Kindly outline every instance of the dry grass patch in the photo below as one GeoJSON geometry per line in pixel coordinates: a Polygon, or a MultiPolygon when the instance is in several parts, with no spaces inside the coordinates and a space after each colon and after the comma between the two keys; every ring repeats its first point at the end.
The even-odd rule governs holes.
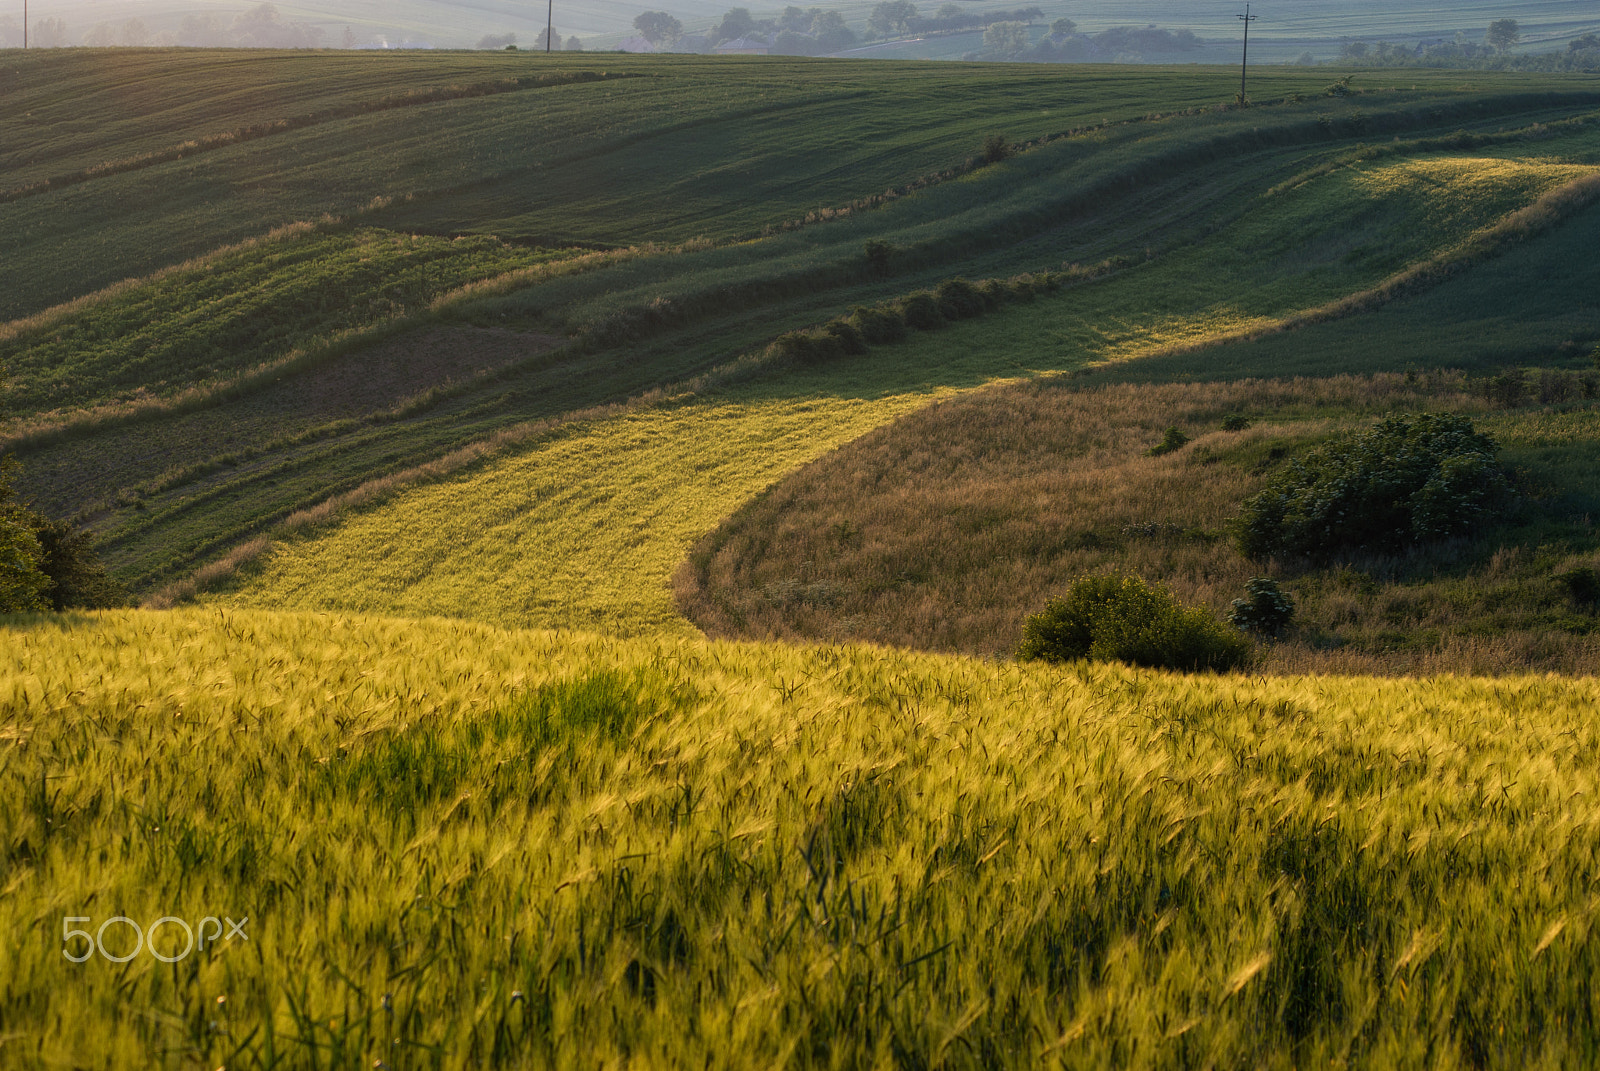
{"type": "Polygon", "coordinates": [[[680,609],[711,636],[852,640],[1003,657],[1015,650],[1023,619],[1081,575],[1116,570],[1164,581],[1181,600],[1224,612],[1255,575],[1287,576],[1301,607],[1296,638],[1269,651],[1269,660],[1305,670],[1582,669],[1600,664],[1600,650],[1587,638],[1591,616],[1567,612],[1548,577],[1550,550],[1529,551],[1513,568],[1494,558],[1475,570],[1469,563],[1488,554],[1474,544],[1449,544],[1397,559],[1366,560],[1318,570],[1242,557],[1228,530],[1241,502],[1294,452],[1394,411],[1485,412],[1485,404],[1456,372],[1418,378],[1396,375],[1172,385],[1118,385],[1079,390],[1063,379],[1010,386],[938,403],[877,431],[795,474],[700,541],[674,579],[680,609]],[[1173,425],[1193,441],[1160,457],[1147,454],[1173,425]],[[1545,619],[1565,614],[1566,631],[1552,639],[1545,619]],[[1243,431],[1220,430],[1229,415],[1251,421],[1243,431]]]}

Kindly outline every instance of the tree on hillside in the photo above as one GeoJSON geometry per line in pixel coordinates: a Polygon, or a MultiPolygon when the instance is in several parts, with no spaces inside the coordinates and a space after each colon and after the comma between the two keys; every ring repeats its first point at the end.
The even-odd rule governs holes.
{"type": "Polygon", "coordinates": [[[581,40],[575,35],[568,38],[565,47],[566,51],[583,51],[583,46],[581,40]]]}
{"type": "Polygon", "coordinates": [[[1486,41],[1498,51],[1504,53],[1517,43],[1520,37],[1520,30],[1517,20],[1508,18],[1495,20],[1490,23],[1486,35],[1486,41]]]}
{"type": "Polygon", "coordinates": [[[1581,37],[1569,42],[1569,52],[1577,52],[1591,50],[1600,50],[1600,35],[1593,33],[1587,33],[1581,37]]]}
{"type": "Polygon", "coordinates": [[[747,8],[732,8],[723,17],[719,26],[710,34],[712,43],[719,43],[738,39],[756,32],[758,25],[747,8]]]}
{"type": "Polygon", "coordinates": [[[812,9],[816,12],[813,16],[810,28],[811,35],[816,39],[818,52],[825,53],[838,52],[852,47],[856,40],[855,32],[846,25],[843,15],[835,10],[812,9]]]}
{"type": "Polygon", "coordinates": [[[803,34],[808,32],[814,17],[814,11],[808,11],[794,5],[788,5],[783,11],[776,24],[780,30],[803,34]]]}
{"type": "Polygon", "coordinates": [[[535,50],[542,51],[559,49],[562,41],[559,31],[552,32],[553,26],[541,29],[535,40],[534,45],[535,50]]]}
{"type": "Polygon", "coordinates": [[[67,47],[69,42],[67,27],[64,21],[58,18],[48,18],[34,22],[30,41],[35,47],[44,48],[67,47]]]}
{"type": "Polygon", "coordinates": [[[983,46],[986,53],[1002,57],[1010,57],[1018,54],[1028,47],[1029,37],[1026,24],[1020,21],[998,21],[990,24],[983,35],[983,46]]]}
{"type": "Polygon", "coordinates": [[[178,45],[194,47],[221,47],[230,43],[226,27],[220,18],[214,13],[184,15],[178,35],[178,45]]]}
{"type": "Polygon", "coordinates": [[[935,17],[942,20],[958,18],[964,14],[963,10],[959,5],[947,2],[941,5],[937,11],[935,17]]]}
{"type": "Polygon", "coordinates": [[[126,605],[128,595],[120,583],[110,577],[94,553],[90,535],[66,522],[52,520],[16,502],[12,479],[19,466],[11,456],[0,457],[0,613],[106,607],[126,605]]]}
{"type": "Polygon", "coordinates": [[[682,32],[682,25],[676,18],[664,11],[647,11],[638,15],[633,21],[633,26],[646,41],[656,44],[679,37],[682,32]]]}
{"type": "Polygon", "coordinates": [[[320,45],[323,34],[321,29],[305,23],[286,21],[271,3],[263,3],[233,19],[232,31],[239,45],[246,47],[271,48],[312,48],[320,45]]]}
{"type": "Polygon", "coordinates": [[[907,32],[909,21],[917,16],[917,7],[908,0],[884,0],[874,6],[868,20],[869,27],[881,36],[886,36],[896,32],[903,34],[907,32]]]}
{"type": "Polygon", "coordinates": [[[1077,27],[1075,22],[1068,18],[1061,18],[1053,22],[1050,29],[1050,36],[1058,38],[1065,38],[1075,33],[1077,27]]]}

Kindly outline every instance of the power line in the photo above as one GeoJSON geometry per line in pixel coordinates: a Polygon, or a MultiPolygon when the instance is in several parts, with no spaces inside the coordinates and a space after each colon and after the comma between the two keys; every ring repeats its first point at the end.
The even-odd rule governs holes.
{"type": "Polygon", "coordinates": [[[1256,21],[1259,17],[1250,14],[1250,6],[1247,2],[1246,14],[1236,16],[1244,22],[1244,46],[1241,67],[1241,88],[1239,94],[1238,102],[1241,107],[1247,105],[1246,86],[1246,81],[1248,50],[1248,34],[1250,22],[1256,21]]]}

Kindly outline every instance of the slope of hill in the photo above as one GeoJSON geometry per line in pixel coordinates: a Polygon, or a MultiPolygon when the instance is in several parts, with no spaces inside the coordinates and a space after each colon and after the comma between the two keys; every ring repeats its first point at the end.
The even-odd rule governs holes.
{"type": "MultiPolygon", "coordinates": [[[[290,101],[279,126],[245,92],[198,118],[183,96],[135,99],[107,144],[65,139],[0,211],[24,238],[6,264],[17,309],[27,309],[299,217],[315,221],[255,247],[8,326],[0,350],[27,398],[26,374],[57,341],[116,335],[117,309],[161,309],[156,293],[219,273],[261,274],[249,261],[326,250],[296,270],[330,273],[363,241],[406,253],[410,282],[369,293],[354,281],[322,288],[344,317],[333,320],[291,295],[257,310],[283,327],[283,341],[180,362],[139,351],[165,382],[56,384],[9,424],[30,496],[50,510],[92,522],[116,571],[147,592],[254,541],[290,517],[440,470],[440,457],[481,457],[484,448],[663,389],[671,396],[782,332],[958,275],[1006,276],[1079,262],[1149,263],[1042,305],[1068,317],[1022,364],[1034,370],[1070,367],[1097,353],[1133,352],[1297,312],[1383,281],[1592,166],[1592,78],[1480,78],[1478,88],[1436,78],[1390,91],[1326,97],[1324,72],[1277,71],[1260,89],[1283,95],[1247,113],[1192,106],[1228,93],[1227,71],[1061,70],[780,61],[626,60],[602,70],[574,57],[342,57],[235,55],[231,74],[264,87],[325,60],[364,72],[353,87],[290,101]],[[416,330],[455,331],[431,381],[419,372],[335,406],[301,406],[320,376],[352,382],[364,366],[389,367],[416,330]],[[974,156],[986,132],[1028,139],[1023,152],[995,167],[974,156]],[[1338,227],[1346,230],[1307,263],[1278,262],[1282,246],[1338,227]],[[408,231],[497,233],[500,243],[417,240],[408,231]],[[1272,188],[1330,167],[1311,193],[1260,199],[1272,188]],[[1445,215],[1422,211],[1441,180],[1461,186],[1445,215]],[[1387,157],[1352,150],[1381,137],[1387,157]],[[868,262],[866,243],[882,243],[887,259],[868,262]]],[[[26,57],[38,70],[101,85],[100,108],[117,115],[117,85],[77,56],[26,57]]],[[[994,347],[984,371],[967,361],[952,387],[1017,372],[1016,351],[994,347]]],[[[941,357],[930,353],[927,376],[893,374],[919,391],[941,386],[941,357]]],[[[180,54],[167,76],[179,81],[218,58],[180,54]]],[[[144,367],[110,349],[81,368],[144,367]]],[[[36,87],[30,105],[46,113],[66,97],[36,87]]],[[[919,364],[926,339],[884,359],[919,364]]],[[[178,321],[151,325],[149,338],[172,335],[178,321]]]]}
{"type": "MultiPolygon", "coordinates": [[[[1573,187],[1595,195],[1594,164],[1558,163],[1545,143],[1538,163],[1438,153],[1351,164],[1256,201],[1248,218],[1113,276],[829,365],[669,398],[614,420],[585,421],[435,487],[418,489],[317,537],[276,547],[229,602],[246,605],[418,610],[614,631],[653,631],[672,620],[666,579],[689,548],[688,533],[709,529],[735,502],[763,491],[777,470],[810,458],[949,389],[1080,366],[1087,361],[1212,345],[1242,332],[1270,333],[1278,323],[1453,252],[1465,234],[1495,231],[1506,214],[1573,187]],[[563,492],[537,492],[520,508],[515,489],[534,484],[563,492]],[[804,413],[808,433],[794,450],[795,411],[804,413]],[[391,564],[376,570],[348,565],[375,558],[391,564]],[[476,522],[490,509],[499,520],[491,527],[476,522]]],[[[1560,223],[1551,235],[1452,281],[1455,305],[1514,321],[1524,286],[1542,286],[1561,313],[1541,335],[1531,321],[1516,349],[1486,352],[1484,363],[1544,351],[1594,328],[1595,279],[1578,250],[1595,240],[1593,208],[1560,223]],[[1558,280],[1536,277],[1528,269],[1553,257],[1575,266],[1558,280]]],[[[1392,354],[1382,334],[1363,333],[1360,352],[1330,359],[1311,328],[1283,335],[1270,357],[1235,372],[1258,375],[1315,369],[1322,374],[1463,363],[1455,334],[1435,324],[1431,343],[1392,354]]],[[[780,570],[809,558],[811,576],[767,576],[751,583],[816,582],[828,571],[811,553],[793,559],[761,540],[750,551],[780,570]]],[[[815,636],[939,643],[910,632],[837,631],[865,607],[842,607],[815,636]]],[[[846,517],[832,506],[800,523],[809,540],[846,517]]],[[[1585,126],[1573,137],[1571,159],[1597,161],[1594,128],[1585,126]]],[[[1190,367],[1230,360],[1225,346],[1189,360],[1190,367]]],[[[1235,594],[1213,586],[1206,593],[1224,606],[1235,594]]],[[[749,521],[763,531],[776,520],[763,511],[749,521]]],[[[1005,604],[1015,620],[1031,606],[1025,602],[1005,604]]],[[[1003,638],[975,648],[992,654],[1003,638]]]]}
{"type": "Polygon", "coordinates": [[[456,622],[188,610],[13,620],[0,634],[0,873],[2,1061],[8,1066],[552,1067],[578,1054],[608,1064],[832,1067],[876,1062],[970,1067],[1416,1065],[1575,1067],[1596,1060],[1591,999],[1597,733],[1594,680],[1193,678],[1108,667],[1040,668],[854,647],[800,648],[566,636],[456,622]]]}
{"type": "MultiPolygon", "coordinates": [[[[634,33],[632,21],[646,5],[600,0],[552,8],[485,0],[470,3],[360,0],[345,0],[336,6],[311,0],[275,2],[280,41],[302,47],[311,42],[305,33],[283,33],[291,27],[322,33],[317,43],[325,47],[468,48],[487,35],[514,34],[525,48],[533,43],[551,15],[561,41],[578,35],[587,48],[609,48],[634,33]]],[[[1265,14],[1252,30],[1253,51],[1265,62],[1286,62],[1311,49],[1320,59],[1338,55],[1341,43],[1349,39],[1411,44],[1419,40],[1449,40],[1459,32],[1477,42],[1492,19],[1511,17],[1520,21],[1527,48],[1563,46],[1566,38],[1600,26],[1592,6],[1581,0],[1521,0],[1443,4],[1430,0],[1406,0],[1384,5],[1361,0],[1347,4],[1277,9],[1265,14]]],[[[138,23],[133,37],[141,43],[227,44],[251,30],[253,4],[238,0],[120,0],[112,7],[90,0],[64,0],[50,6],[48,18],[65,23],[62,44],[84,44],[98,27],[114,42],[126,41],[129,21],[138,23]]],[[[1090,7],[1048,1],[1039,5],[1044,25],[1066,16],[1086,31],[1157,24],[1235,46],[1240,29],[1234,11],[1210,9],[1174,0],[1104,0],[1090,7]]],[[[732,5],[722,0],[674,0],[656,6],[676,16],[690,33],[715,27],[732,5]]],[[[874,0],[847,0],[820,6],[840,12],[858,32],[865,32],[874,0]]],[[[970,0],[961,7],[979,13],[1015,10],[1015,0],[970,0]]],[[[0,45],[21,37],[17,21],[0,15],[0,45]]],[[[776,18],[785,5],[749,8],[757,19],[776,18]]]]}
{"type": "MultiPolygon", "coordinates": [[[[1328,90],[1327,72],[1273,71],[1252,109],[1227,109],[1233,72],[588,58],[129,54],[130,82],[95,56],[4,56],[25,78],[26,107],[0,112],[4,152],[40,113],[61,127],[9,163],[0,355],[12,407],[2,431],[33,499],[91,524],[118,575],[176,609],[6,617],[0,640],[0,1059],[5,1066],[546,1067],[588,1058],[609,1066],[1586,1066],[1594,1063],[1594,680],[1169,675],[1087,663],[1049,667],[838,643],[813,647],[706,641],[674,607],[669,581],[699,536],[789,499],[795,467],[837,465],[1000,399],[1085,386],[1201,424],[1224,402],[1256,405],[1262,426],[1144,471],[1198,498],[1208,479],[1245,487],[1257,462],[1400,398],[1437,409],[1479,409],[1465,376],[1532,359],[1575,374],[1596,330],[1600,82],[1592,78],[1426,77],[1328,90]],[[1222,382],[1306,373],[1389,373],[1339,384],[1222,382]],[[182,87],[202,76],[246,87],[209,107],[182,87]]],[[[1592,398],[1491,417],[1524,466],[1581,508],[1596,497],[1592,398]]],[[[757,534],[788,555],[784,523],[846,543],[865,518],[794,509],[757,534]]],[[[958,426],[914,457],[960,478],[984,443],[958,426]]],[[[1527,567],[1510,547],[1495,581],[1515,598],[1527,567]]],[[[892,464],[853,497],[867,507],[905,475],[892,464]]],[[[1569,557],[1595,550],[1593,527],[1568,517],[1569,557]]],[[[772,595],[822,579],[803,561],[772,595]]],[[[974,509],[952,528],[965,539],[993,520],[974,509]]],[[[848,620],[822,634],[872,635],[848,620]]]]}

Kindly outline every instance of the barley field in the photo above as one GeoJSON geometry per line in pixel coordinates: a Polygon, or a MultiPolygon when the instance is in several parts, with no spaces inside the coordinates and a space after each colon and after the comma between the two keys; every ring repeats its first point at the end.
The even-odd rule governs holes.
{"type": "Polygon", "coordinates": [[[1594,871],[1599,840],[1594,680],[1189,677],[1106,666],[1028,667],[859,646],[793,647],[519,631],[441,620],[192,609],[13,619],[5,629],[0,724],[0,920],[0,1058],[9,1066],[445,1067],[1308,1066],[1572,1067],[1593,1061],[1594,871]],[[181,921],[212,939],[192,952],[181,921]]]}
{"type": "Polygon", "coordinates": [[[91,529],[103,559],[145,607],[0,617],[0,1066],[213,1068],[1566,1067],[1593,1065],[1598,758],[1593,612],[1559,600],[1551,569],[1599,559],[1590,350],[1600,339],[1600,87],[1593,78],[1449,72],[1262,71],[1251,108],[1231,107],[1235,72],[670,57],[57,51],[0,54],[0,355],[5,378],[0,434],[23,500],[91,529]],[[1008,630],[1064,577],[1023,559],[1066,545],[1057,566],[1192,574],[1182,594],[1219,610],[1248,569],[1222,538],[1230,509],[1284,456],[1391,410],[1470,412],[1501,438],[1536,509],[1456,571],[1371,562],[1295,578],[1313,629],[1343,632],[1343,660],[1263,645],[1250,673],[1199,675],[1010,661],[1008,630]],[[1494,648],[1384,652],[1387,634],[1432,631],[1494,648]],[[1501,406],[1484,387],[1521,367],[1537,401],[1501,406]],[[1144,456],[1170,424],[1195,440],[1175,454],[1144,456]]]}

